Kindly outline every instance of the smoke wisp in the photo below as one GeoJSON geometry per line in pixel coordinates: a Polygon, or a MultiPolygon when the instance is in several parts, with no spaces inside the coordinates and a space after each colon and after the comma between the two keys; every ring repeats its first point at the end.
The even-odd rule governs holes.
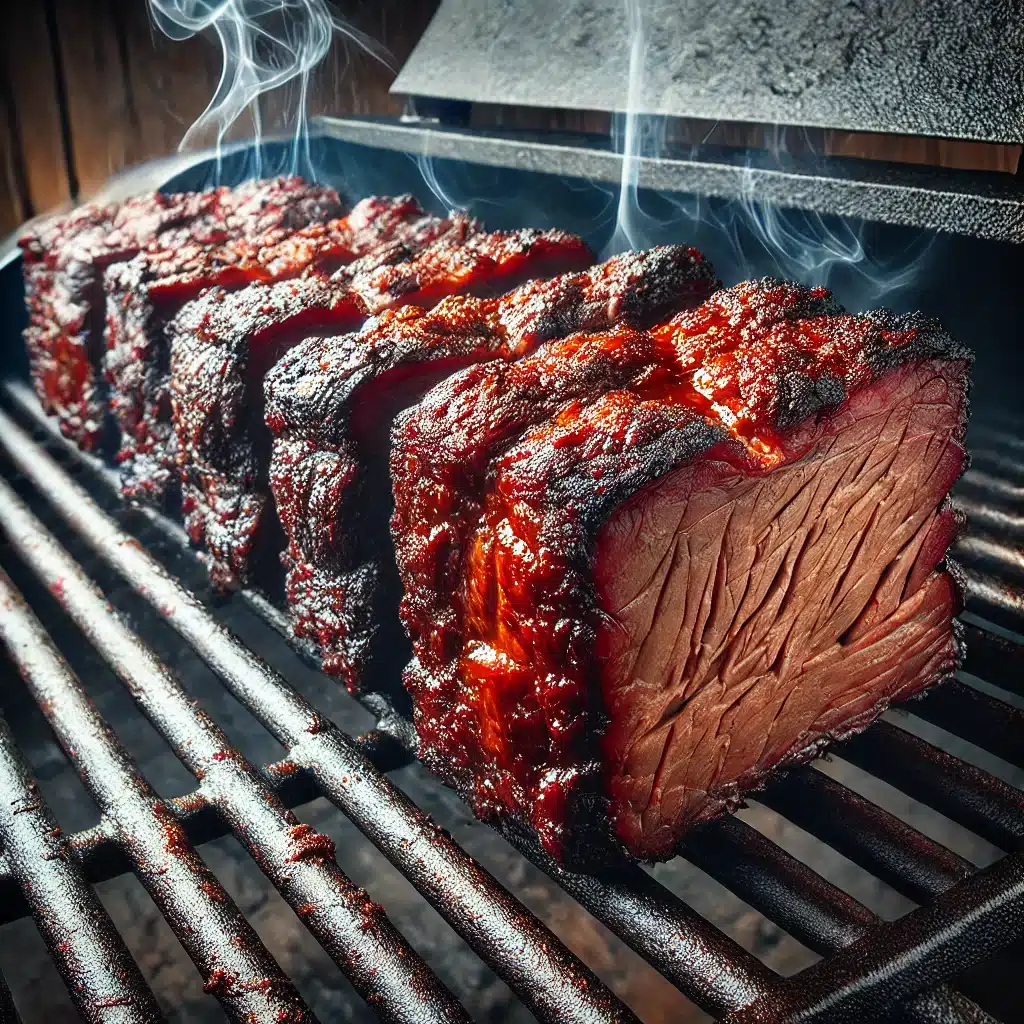
{"type": "Polygon", "coordinates": [[[218,86],[208,106],[184,134],[178,150],[214,149],[219,159],[227,134],[243,115],[251,117],[256,176],[261,173],[261,144],[265,135],[260,106],[261,98],[276,90],[286,99],[284,120],[292,145],[291,170],[299,173],[312,171],[309,145],[308,116],[310,75],[328,55],[336,40],[355,45],[393,70],[391,58],[384,47],[340,18],[327,0],[148,0],[155,25],[172,40],[183,40],[202,33],[215,36],[221,50],[222,64],[218,86]]]}
{"type": "MultiPolygon", "coordinates": [[[[761,193],[761,178],[750,151],[737,171],[740,183],[735,197],[715,201],[696,193],[646,193],[641,186],[643,163],[666,156],[694,160],[708,159],[704,145],[669,146],[669,118],[645,112],[653,99],[646,95],[647,69],[652,52],[651,40],[659,31],[659,0],[622,0],[624,36],[628,41],[628,78],[623,84],[625,113],[613,116],[611,145],[621,156],[615,222],[603,256],[671,240],[706,246],[727,282],[763,274],[836,289],[851,307],[887,301],[908,293],[919,276],[935,237],[927,232],[905,245],[880,249],[866,244],[871,226],[856,221],[820,215],[812,211],[784,209],[765,200],[761,193]]],[[[765,154],[781,164],[789,155],[785,129],[776,127],[765,141],[765,154]]],[[[822,161],[804,132],[797,150],[805,154],[805,170],[819,170],[822,161]]]]}

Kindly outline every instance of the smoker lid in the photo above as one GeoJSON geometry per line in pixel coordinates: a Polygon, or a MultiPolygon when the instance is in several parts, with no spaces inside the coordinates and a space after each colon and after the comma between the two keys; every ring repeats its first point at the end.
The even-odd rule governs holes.
{"type": "Polygon", "coordinates": [[[651,114],[968,139],[1006,143],[1024,143],[1024,17],[1020,0],[791,0],[783,6],[774,0],[571,0],[545,4],[525,0],[445,0],[391,88],[397,93],[471,102],[611,111],[627,108],[631,44],[628,11],[639,14],[644,39],[643,76],[635,82],[630,106],[651,114]]]}

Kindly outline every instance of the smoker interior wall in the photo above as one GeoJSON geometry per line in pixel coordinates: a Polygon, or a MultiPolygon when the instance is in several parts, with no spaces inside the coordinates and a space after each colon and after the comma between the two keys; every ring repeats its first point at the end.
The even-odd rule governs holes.
{"type": "MultiPolygon", "coordinates": [[[[0,16],[0,237],[34,214],[51,210],[78,194],[87,197],[121,168],[173,152],[185,131],[215,94],[220,74],[220,52],[214,41],[204,38],[173,42],[151,24],[148,0],[28,0],[3,6],[0,16]]],[[[309,113],[400,115],[403,103],[387,93],[394,74],[384,65],[337,38],[330,55],[312,77],[309,113]]],[[[337,14],[388,48],[396,68],[403,63],[436,9],[438,0],[331,0],[337,14]]],[[[261,109],[267,131],[282,127],[282,106],[295,98],[275,94],[261,109]]],[[[243,117],[237,132],[251,134],[252,124],[243,117]]]]}

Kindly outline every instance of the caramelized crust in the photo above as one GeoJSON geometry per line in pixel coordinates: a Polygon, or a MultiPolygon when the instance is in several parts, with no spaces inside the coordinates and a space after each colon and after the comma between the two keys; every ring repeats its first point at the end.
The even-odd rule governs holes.
{"type": "MultiPolygon", "coordinates": [[[[424,760],[463,792],[483,818],[525,821],[557,858],[582,853],[584,821],[603,820],[630,851],[645,858],[667,857],[685,827],[722,809],[779,763],[809,755],[829,737],[863,727],[893,699],[948,674],[958,658],[952,623],[957,591],[948,574],[931,572],[954,532],[942,499],[962,467],[966,354],[932,321],[877,312],[857,318],[841,312],[827,293],[765,280],[720,291],[701,306],[647,331],[624,329],[549,343],[516,363],[475,366],[442,382],[396,427],[393,452],[395,549],[405,593],[401,609],[415,652],[404,678],[412,696],[424,760]],[[723,775],[717,747],[700,748],[704,719],[696,715],[667,740],[674,718],[666,718],[654,754],[641,741],[673,707],[655,713],[644,679],[633,674],[646,629],[701,646],[701,631],[672,603],[677,591],[663,589],[642,624],[631,623],[622,602],[609,599],[617,580],[646,579],[639,569],[667,497],[655,489],[672,481],[679,510],[728,507],[751,482],[784,479],[783,473],[819,474],[851,417],[863,419],[865,439],[882,429],[870,415],[888,409],[923,417],[912,397],[932,379],[941,379],[942,417],[921,420],[937,469],[903,507],[921,506],[910,536],[920,538],[886,607],[894,622],[867,621],[844,639],[855,644],[875,628],[919,637],[920,661],[908,656],[908,676],[879,669],[870,650],[858,672],[859,699],[830,691],[833,704],[800,724],[804,736],[738,760],[723,775]],[[658,802],[671,779],[673,800],[658,802]]],[[[757,692],[756,714],[797,721],[768,695],[801,685],[800,675],[779,671],[774,683],[740,661],[731,678],[757,692]]],[[[664,676],[648,681],[685,695],[687,682],[703,694],[712,714],[717,676],[689,679],[687,661],[665,655],[664,676]]],[[[822,657],[858,664],[852,648],[829,654],[835,623],[816,635],[822,657]]],[[[698,530],[677,517],[677,544],[698,530]]],[[[699,577],[696,568],[673,578],[676,589],[699,577]]]]}
{"type": "Polygon", "coordinates": [[[562,266],[576,266],[590,256],[577,238],[558,232],[526,231],[480,235],[476,223],[454,216],[441,234],[420,248],[421,237],[395,241],[338,270],[330,279],[314,274],[290,282],[254,285],[229,295],[213,290],[185,308],[172,326],[171,395],[186,520],[191,538],[209,551],[212,577],[218,586],[230,587],[247,580],[266,582],[276,560],[278,524],[271,510],[268,475],[270,438],[263,421],[263,377],[277,359],[301,340],[316,334],[347,332],[363,322],[371,308],[429,302],[444,292],[484,293],[515,285],[538,269],[549,271],[562,253],[562,266]],[[438,268],[447,268],[446,286],[438,268]],[[387,298],[384,289],[393,286],[395,292],[387,298]]]}
{"type": "Polygon", "coordinates": [[[173,224],[193,219],[216,207],[221,193],[205,193],[201,198],[149,196],[129,200],[121,206],[88,204],[65,217],[53,218],[35,225],[18,240],[22,253],[29,322],[24,334],[34,388],[45,410],[56,417],[63,433],[88,451],[99,444],[104,425],[105,397],[96,369],[102,354],[102,267],[119,259],[130,259],[146,241],[143,231],[159,232],[173,224]]]}
{"type": "Polygon", "coordinates": [[[96,447],[103,432],[106,397],[100,366],[103,357],[104,301],[102,282],[105,268],[132,259],[145,248],[160,247],[170,251],[203,248],[251,232],[261,235],[307,220],[323,209],[337,208],[337,196],[329,190],[307,186],[298,179],[276,179],[198,193],[167,195],[158,193],[132,198],[119,205],[89,205],[35,226],[20,239],[24,262],[29,322],[26,339],[35,386],[44,408],[58,416],[63,432],[86,448],[96,447]]]}
{"type": "MultiPolygon", "coordinates": [[[[361,687],[363,679],[388,680],[409,654],[397,625],[398,586],[390,551],[387,517],[391,505],[387,440],[394,415],[417,400],[433,383],[460,367],[496,357],[511,359],[552,338],[582,329],[599,330],[616,322],[653,323],[681,308],[698,303],[719,285],[701,254],[682,246],[670,246],[620,256],[582,272],[531,282],[499,298],[448,297],[431,311],[411,306],[383,314],[357,335],[309,339],[288,352],[268,375],[265,385],[267,423],[274,436],[271,484],[286,538],[287,594],[296,634],[317,644],[326,670],[341,677],[352,690],[361,687]]],[[[418,260],[402,277],[422,283],[441,261],[418,268],[418,260]]],[[[509,242],[499,238],[501,249],[510,250],[509,242]]]]}

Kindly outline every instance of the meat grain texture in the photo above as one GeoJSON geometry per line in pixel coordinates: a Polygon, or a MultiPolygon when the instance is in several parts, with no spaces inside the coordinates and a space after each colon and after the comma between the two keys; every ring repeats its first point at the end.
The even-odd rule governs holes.
{"type": "Polygon", "coordinates": [[[942,560],[960,524],[945,496],[962,471],[970,355],[934,322],[918,315],[846,314],[823,288],[810,290],[765,279],[720,291],[699,307],[645,331],[625,326],[550,342],[522,360],[475,365],[444,380],[398,420],[393,441],[395,551],[405,593],[400,610],[415,652],[403,678],[413,698],[423,760],[464,795],[482,818],[532,829],[550,855],[576,861],[612,842],[644,860],[670,857],[686,829],[733,807],[774,769],[808,759],[826,743],[862,729],[887,707],[950,675],[959,663],[959,587],[942,560]]]}

